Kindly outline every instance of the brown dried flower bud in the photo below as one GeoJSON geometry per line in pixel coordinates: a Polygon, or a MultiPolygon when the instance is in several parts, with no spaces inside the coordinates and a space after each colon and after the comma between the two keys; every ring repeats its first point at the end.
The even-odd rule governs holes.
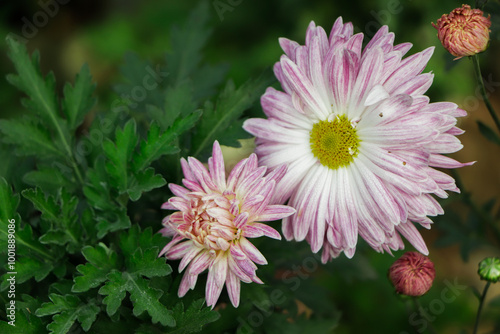
{"type": "Polygon", "coordinates": [[[435,270],[434,265],[429,258],[417,252],[406,252],[402,257],[395,261],[389,270],[388,276],[395,288],[397,293],[409,296],[420,296],[426,293],[431,288],[435,275],[435,270]]]}
{"type": "Polygon", "coordinates": [[[456,8],[449,14],[443,14],[441,18],[437,20],[437,23],[431,23],[438,31],[438,37],[445,49],[458,59],[467,56],[471,56],[484,51],[488,47],[489,39],[489,35],[491,23],[490,16],[486,17],[483,16],[483,11],[479,9],[473,9],[468,5],[464,5],[460,8],[456,8]]]}

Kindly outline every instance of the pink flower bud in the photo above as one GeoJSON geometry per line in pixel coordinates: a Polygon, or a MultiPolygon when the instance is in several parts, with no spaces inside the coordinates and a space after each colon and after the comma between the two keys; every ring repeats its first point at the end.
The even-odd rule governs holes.
{"type": "Polygon", "coordinates": [[[402,257],[395,261],[389,270],[388,276],[395,288],[397,293],[409,296],[420,296],[426,293],[431,288],[435,275],[435,270],[434,265],[429,258],[417,252],[406,252],[402,257]]]}
{"type": "Polygon", "coordinates": [[[483,16],[483,11],[479,9],[473,9],[468,5],[464,5],[460,8],[456,8],[449,14],[443,14],[441,18],[437,20],[437,24],[431,23],[438,31],[438,37],[445,49],[453,55],[457,57],[455,60],[465,56],[470,56],[484,51],[488,47],[489,39],[489,35],[491,23],[490,16],[486,17],[483,16]]]}

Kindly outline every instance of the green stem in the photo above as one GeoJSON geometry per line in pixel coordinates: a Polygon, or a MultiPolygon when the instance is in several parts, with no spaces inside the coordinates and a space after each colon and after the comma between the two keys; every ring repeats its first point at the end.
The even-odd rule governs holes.
{"type": "MultiPolygon", "coordinates": [[[[434,328],[424,315],[422,311],[423,309],[418,298],[420,297],[412,297],[412,299],[414,306],[415,310],[419,316],[422,320],[426,321],[426,322],[428,326],[427,327],[428,331],[432,334],[437,334],[436,330],[434,328]]],[[[421,329],[420,329],[416,332],[421,333],[421,329]]]]}
{"type": "Polygon", "coordinates": [[[485,104],[499,131],[500,133],[500,120],[497,115],[486,94],[486,92],[483,80],[481,73],[478,55],[473,55],[472,58],[474,65],[474,69],[476,76],[477,81],[479,85],[482,98],[485,104]]]}
{"type": "Polygon", "coordinates": [[[492,282],[488,281],[485,286],[481,297],[475,322],[473,334],[476,334],[478,329],[480,317],[484,303],[485,297],[487,293],[489,287],[491,283],[492,282]]]}

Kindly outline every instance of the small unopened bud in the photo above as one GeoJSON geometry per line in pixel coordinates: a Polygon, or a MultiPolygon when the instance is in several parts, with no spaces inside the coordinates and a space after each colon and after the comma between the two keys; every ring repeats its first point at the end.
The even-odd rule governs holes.
{"type": "Polygon", "coordinates": [[[500,258],[494,257],[488,257],[481,261],[479,265],[478,273],[481,279],[494,283],[500,281],[500,258]]]}
{"type": "Polygon", "coordinates": [[[435,269],[434,265],[429,258],[417,252],[406,252],[402,257],[395,261],[389,270],[388,276],[395,288],[397,293],[409,296],[420,296],[426,293],[431,288],[435,275],[435,269]]]}
{"type": "Polygon", "coordinates": [[[449,14],[443,14],[441,18],[437,20],[437,23],[431,23],[438,31],[438,37],[445,49],[458,59],[467,56],[471,56],[484,51],[488,47],[489,39],[489,35],[491,23],[490,16],[486,17],[483,16],[483,11],[479,9],[473,9],[468,5],[464,5],[460,8],[456,8],[449,14]]]}

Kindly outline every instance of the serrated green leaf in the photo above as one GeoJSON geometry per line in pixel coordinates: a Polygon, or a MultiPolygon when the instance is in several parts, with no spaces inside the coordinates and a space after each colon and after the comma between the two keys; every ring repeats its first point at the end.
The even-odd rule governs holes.
{"type": "MultiPolygon", "coordinates": [[[[35,258],[22,256],[16,259],[15,267],[16,277],[16,283],[20,284],[25,282],[32,278],[33,278],[38,282],[46,278],[48,274],[52,271],[54,267],[52,263],[43,262],[35,258]]],[[[5,280],[10,276],[7,272],[2,278],[2,282],[0,286],[0,290],[5,290],[8,286],[9,282],[5,280]]]]}
{"type": "Polygon", "coordinates": [[[168,65],[168,69],[171,74],[169,78],[174,87],[182,83],[185,79],[191,75],[199,65],[202,57],[200,51],[206,43],[211,33],[211,29],[207,26],[210,10],[207,2],[202,1],[192,12],[188,20],[182,29],[174,27],[171,31],[171,45],[173,52],[166,55],[166,62],[168,65]]]}
{"type": "Polygon", "coordinates": [[[161,114],[156,113],[152,114],[154,120],[159,123],[163,131],[172,126],[174,121],[180,116],[185,117],[194,112],[197,108],[197,106],[193,99],[192,85],[186,82],[186,83],[173,87],[168,88],[165,93],[165,100],[164,111],[161,111],[161,114]]]}
{"type": "Polygon", "coordinates": [[[160,248],[166,246],[165,238],[161,234],[157,233],[152,234],[152,229],[148,228],[141,232],[139,225],[133,225],[128,231],[128,233],[124,233],[120,236],[119,245],[126,259],[130,259],[139,247],[145,250],[154,247],[160,248]]]}
{"type": "Polygon", "coordinates": [[[127,261],[129,264],[129,272],[132,274],[145,276],[150,278],[157,276],[164,276],[168,275],[172,272],[172,268],[166,263],[164,258],[158,258],[158,248],[151,248],[144,251],[139,247],[134,253],[131,259],[127,261]]]}
{"type": "Polygon", "coordinates": [[[118,269],[118,261],[117,254],[112,250],[108,248],[102,243],[101,243],[95,247],[87,246],[82,249],[82,253],[88,262],[84,265],[78,265],[76,269],[82,276],[75,277],[72,289],[73,292],[83,292],[98,286],[107,279],[107,275],[114,269],[118,269]]]}
{"type": "Polygon", "coordinates": [[[182,301],[178,302],[173,309],[173,315],[176,321],[176,326],[173,331],[169,332],[171,334],[187,334],[201,331],[203,326],[209,323],[217,321],[220,317],[220,314],[208,307],[204,307],[205,299],[199,299],[191,303],[187,310],[184,310],[184,305],[182,301]]]}
{"type": "Polygon", "coordinates": [[[112,212],[106,212],[104,216],[98,216],[97,223],[96,227],[98,232],[97,236],[99,239],[104,237],[108,233],[117,231],[129,228],[131,225],[130,217],[127,215],[126,208],[122,208],[112,212]]]}
{"type": "Polygon", "coordinates": [[[42,213],[42,218],[48,221],[56,222],[60,219],[58,218],[59,212],[59,208],[54,200],[53,196],[46,197],[42,190],[38,188],[32,189],[33,188],[22,190],[22,196],[31,201],[36,209],[42,213]]]}
{"type": "Polygon", "coordinates": [[[55,90],[55,81],[54,76],[51,72],[46,78],[42,76],[39,65],[39,56],[38,52],[34,52],[31,59],[24,45],[16,41],[12,38],[8,37],[6,40],[8,47],[8,55],[14,64],[17,71],[18,75],[11,74],[7,76],[7,80],[19,89],[25,92],[30,99],[23,99],[22,102],[26,108],[37,113],[47,126],[53,129],[57,134],[55,141],[57,147],[61,147],[62,151],[70,157],[72,157],[72,151],[70,147],[70,137],[66,121],[57,114],[59,110],[55,90]]]}
{"type": "Polygon", "coordinates": [[[106,169],[107,171],[116,183],[117,187],[120,191],[122,193],[126,192],[129,181],[128,167],[131,160],[132,154],[136,146],[138,139],[136,132],[136,122],[132,119],[126,123],[123,130],[117,129],[116,132],[116,144],[108,140],[103,143],[103,149],[109,161],[106,165],[106,169]]]}
{"type": "Polygon", "coordinates": [[[239,88],[235,89],[233,82],[228,82],[226,86],[220,95],[215,106],[209,104],[205,104],[204,115],[195,129],[195,134],[192,139],[192,150],[190,155],[197,157],[203,152],[209,148],[216,139],[232,145],[238,146],[237,138],[226,138],[226,131],[229,126],[240,118],[243,112],[251,106],[270,84],[273,80],[269,74],[265,74],[254,80],[249,80],[239,88]]]}
{"type": "Polygon", "coordinates": [[[488,126],[482,122],[478,120],[477,122],[479,130],[484,137],[488,140],[500,146],[500,138],[497,133],[488,126]]]}
{"type": "Polygon", "coordinates": [[[63,188],[69,192],[73,192],[77,186],[74,182],[70,182],[60,170],[56,168],[42,166],[35,170],[31,171],[27,173],[23,176],[23,182],[24,182],[32,186],[37,186],[43,189],[49,193],[54,194],[60,189],[63,188]]]}
{"type": "Polygon", "coordinates": [[[36,209],[42,213],[42,218],[52,223],[52,228],[40,237],[39,241],[44,244],[52,244],[63,245],[68,244],[67,250],[72,253],[79,249],[82,233],[77,221],[76,209],[78,204],[78,199],[74,196],[70,195],[66,190],[60,190],[57,203],[53,196],[47,196],[37,187],[36,189],[25,189],[21,194],[33,203],[36,209]]]}
{"type": "Polygon", "coordinates": [[[77,307],[80,303],[80,299],[73,295],[68,295],[70,294],[64,296],[56,294],[50,294],[49,296],[50,302],[43,303],[41,307],[37,309],[35,314],[38,316],[43,316],[50,315],[61,312],[63,310],[77,307]]]}
{"type": "MultiPolygon", "coordinates": [[[[37,334],[46,332],[45,326],[39,317],[35,316],[34,311],[40,306],[40,302],[35,298],[25,294],[23,294],[20,299],[16,300],[16,307],[15,322],[11,322],[16,326],[9,325],[7,321],[0,321],[0,333],[19,334],[37,334]]],[[[11,321],[8,317],[6,320],[11,321]]]]}
{"type": "Polygon", "coordinates": [[[43,235],[39,238],[39,241],[43,244],[53,244],[62,246],[73,240],[71,238],[65,231],[61,230],[49,230],[43,235]]]}
{"type": "Polygon", "coordinates": [[[92,97],[92,95],[95,89],[95,84],[92,83],[92,79],[88,65],[84,64],[79,72],[76,76],[73,88],[68,82],[64,87],[64,97],[62,101],[62,109],[67,119],[69,130],[74,131],[82,123],[86,115],[96,103],[96,99],[92,97]]]}
{"type": "Polygon", "coordinates": [[[18,119],[0,120],[0,130],[4,135],[2,142],[15,145],[16,149],[15,153],[20,156],[35,156],[39,159],[43,159],[48,160],[54,158],[64,157],[64,154],[54,145],[54,141],[48,129],[42,126],[33,120],[26,117],[18,119]]]}
{"type": "MultiPolygon", "coordinates": [[[[33,256],[33,251],[39,257],[53,262],[54,258],[37,239],[34,238],[32,229],[30,225],[25,225],[23,229],[22,225],[21,218],[16,211],[19,204],[19,194],[14,194],[11,188],[3,178],[0,178],[0,219],[1,224],[0,235],[0,245],[3,249],[7,249],[7,240],[9,232],[9,223],[15,224],[16,256],[28,255],[33,256]]],[[[2,284],[2,289],[4,288],[2,284]]]]}
{"type": "Polygon", "coordinates": [[[17,210],[20,200],[19,194],[14,194],[11,188],[3,177],[0,177],[0,208],[1,230],[0,235],[1,245],[5,250],[8,236],[9,223],[18,224],[20,223],[19,215],[17,214],[17,210]]]}
{"type": "Polygon", "coordinates": [[[154,168],[149,168],[144,171],[136,173],[132,183],[127,191],[132,201],[137,201],[141,197],[142,193],[150,191],[150,190],[164,186],[166,184],[166,180],[160,175],[155,173],[154,168]]]}
{"type": "Polygon", "coordinates": [[[81,323],[83,329],[87,331],[96,319],[97,315],[100,311],[99,307],[95,305],[95,301],[91,300],[87,303],[82,302],[79,298],[73,295],[66,295],[50,294],[49,298],[52,302],[45,303],[38,309],[36,310],[35,314],[40,317],[55,314],[52,319],[54,321],[48,325],[47,328],[52,333],[63,334],[68,332],[71,328],[76,320],[81,323]]]}
{"type": "Polygon", "coordinates": [[[135,316],[138,316],[146,310],[151,317],[154,324],[159,322],[164,326],[168,326],[172,327],[175,326],[175,320],[172,316],[172,311],[167,309],[164,305],[159,302],[159,299],[163,293],[162,291],[150,287],[145,279],[136,276],[129,275],[128,278],[131,282],[130,287],[130,298],[134,305],[133,312],[135,316]]]}
{"type": "Polygon", "coordinates": [[[104,286],[99,289],[98,293],[106,296],[103,300],[103,302],[106,306],[106,311],[109,316],[113,316],[121,305],[122,301],[126,297],[127,285],[128,281],[122,277],[122,272],[114,271],[107,275],[108,280],[104,286]]]}
{"type": "Polygon", "coordinates": [[[167,131],[161,134],[160,133],[160,127],[156,123],[152,123],[148,131],[147,140],[143,140],[140,145],[140,149],[138,154],[133,161],[134,171],[140,171],[148,167],[152,162],[164,155],[177,153],[179,149],[171,144],[178,134],[173,131],[167,131]]]}
{"type": "Polygon", "coordinates": [[[105,166],[105,162],[103,156],[99,156],[94,163],[94,168],[89,169],[87,172],[87,180],[90,182],[84,186],[83,191],[90,205],[94,208],[104,211],[112,211],[116,210],[116,202],[111,199],[109,179],[105,166]]]}
{"type": "Polygon", "coordinates": [[[201,111],[193,111],[193,112],[174,121],[170,128],[161,134],[159,126],[154,123],[151,126],[148,133],[148,137],[147,141],[142,141],[139,155],[134,158],[133,165],[134,171],[140,171],[148,167],[153,162],[165,155],[176,153],[180,150],[176,146],[171,144],[177,137],[193,127],[200,117],[202,113],[201,111]]]}
{"type": "Polygon", "coordinates": [[[57,119],[57,101],[55,93],[55,84],[53,75],[49,75],[46,79],[42,77],[39,66],[39,56],[38,52],[34,52],[31,59],[28,54],[24,45],[8,37],[6,41],[9,48],[8,53],[9,57],[14,64],[19,75],[10,74],[7,78],[9,82],[27,94],[31,99],[27,106],[32,108],[50,123],[57,119]]]}

